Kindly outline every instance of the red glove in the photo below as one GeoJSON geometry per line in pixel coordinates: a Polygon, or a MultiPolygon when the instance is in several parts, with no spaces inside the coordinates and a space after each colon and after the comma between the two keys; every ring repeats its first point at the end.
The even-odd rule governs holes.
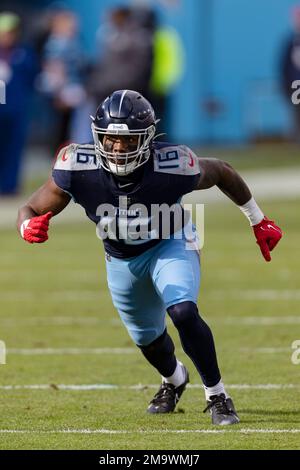
{"type": "Polygon", "coordinates": [[[20,229],[22,238],[30,243],[41,243],[45,242],[48,238],[49,221],[53,215],[52,211],[40,216],[34,217],[23,222],[20,229]]]}
{"type": "Polygon", "coordinates": [[[274,222],[270,220],[265,216],[262,221],[258,224],[253,226],[254,233],[262,254],[267,262],[271,261],[270,251],[272,251],[278,243],[282,237],[282,230],[277,226],[276,226],[274,222]]]}

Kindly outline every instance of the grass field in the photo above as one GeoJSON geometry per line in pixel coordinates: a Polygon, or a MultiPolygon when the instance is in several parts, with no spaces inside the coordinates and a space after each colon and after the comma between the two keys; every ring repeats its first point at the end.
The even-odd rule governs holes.
{"type": "Polygon", "coordinates": [[[202,283],[199,304],[202,314],[211,326],[215,336],[223,378],[229,389],[240,415],[241,424],[229,429],[212,428],[209,415],[202,414],[205,403],[199,380],[193,366],[181,350],[176,332],[170,324],[169,329],[176,342],[178,357],[188,365],[191,374],[191,386],[183,396],[176,413],[164,416],[148,416],[145,410],[159,383],[159,377],[134,347],[112,306],[106,284],[102,246],[95,235],[94,227],[89,221],[63,227],[53,221],[48,244],[31,246],[22,242],[16,232],[1,230],[0,301],[0,337],[8,348],[7,365],[0,365],[0,449],[296,449],[300,449],[300,435],[299,366],[291,363],[292,342],[300,339],[299,201],[263,204],[264,211],[281,224],[285,235],[270,264],[263,262],[247,222],[233,205],[206,207],[206,241],[202,256],[202,283]],[[98,383],[98,389],[85,386],[98,383]]]}
{"type": "Polygon", "coordinates": [[[249,147],[221,148],[211,149],[199,149],[199,155],[208,156],[216,156],[216,157],[227,161],[233,165],[237,170],[254,170],[256,171],[261,168],[278,168],[288,166],[299,166],[299,146],[291,144],[283,143],[270,144],[266,143],[267,144],[249,145],[249,147]]]}

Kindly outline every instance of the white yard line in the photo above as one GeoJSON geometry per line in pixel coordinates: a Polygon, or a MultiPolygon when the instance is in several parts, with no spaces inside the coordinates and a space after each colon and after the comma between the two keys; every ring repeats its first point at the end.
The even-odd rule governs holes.
{"type": "Polygon", "coordinates": [[[101,290],[100,288],[97,290],[69,290],[58,292],[54,290],[51,292],[42,292],[38,293],[30,290],[24,291],[1,291],[1,301],[4,302],[26,302],[24,301],[36,302],[39,295],[43,296],[42,297],[43,301],[52,302],[56,302],[83,301],[96,301],[101,302],[101,290]]]}
{"type": "MultiPolygon", "coordinates": [[[[116,347],[96,348],[87,348],[67,347],[65,348],[7,348],[7,354],[30,356],[57,355],[89,355],[124,354],[138,354],[138,348],[120,348],[116,347]]],[[[238,349],[239,352],[268,354],[279,353],[292,352],[292,347],[262,347],[252,348],[244,347],[238,349]]]]}
{"type": "Polygon", "coordinates": [[[291,352],[292,354],[292,348],[290,347],[266,347],[250,348],[244,347],[246,348],[239,348],[239,352],[256,353],[267,354],[282,353],[291,352]]]}
{"type": "Polygon", "coordinates": [[[23,355],[79,355],[86,354],[90,355],[115,354],[133,354],[137,353],[137,348],[81,348],[71,347],[69,348],[9,348],[7,351],[8,354],[23,355]]]}
{"type": "Polygon", "coordinates": [[[272,326],[295,325],[300,325],[300,316],[279,316],[273,315],[275,316],[266,316],[232,317],[223,318],[221,317],[218,318],[214,317],[211,318],[211,321],[218,323],[232,325],[259,326],[272,326]]]}
{"type": "Polygon", "coordinates": [[[275,300],[285,300],[283,301],[292,300],[300,300],[300,289],[287,289],[283,290],[277,289],[261,289],[263,290],[255,289],[257,290],[245,289],[240,291],[227,289],[221,290],[219,289],[215,291],[210,291],[206,292],[206,297],[212,297],[216,299],[222,299],[226,298],[251,301],[254,300],[270,301],[275,300]]]}
{"type": "MultiPolygon", "coordinates": [[[[156,384],[147,384],[125,385],[103,384],[34,384],[30,385],[1,385],[0,390],[49,390],[53,389],[57,390],[74,391],[90,391],[113,390],[128,390],[139,391],[149,389],[157,389],[158,385],[156,384]]],[[[300,390],[300,383],[298,384],[226,384],[226,389],[231,390],[283,390],[300,390]]],[[[202,384],[189,384],[186,386],[190,389],[203,389],[202,384]]]]}
{"type": "MultiPolygon", "coordinates": [[[[31,326],[42,326],[46,327],[51,326],[76,326],[74,325],[86,326],[103,325],[103,323],[121,327],[122,323],[121,320],[117,317],[106,319],[100,317],[74,317],[70,316],[49,316],[23,317],[14,319],[11,317],[0,317],[0,323],[1,327],[10,327],[31,326]]],[[[205,319],[210,323],[214,323],[220,325],[234,325],[238,326],[242,325],[247,326],[273,326],[296,325],[300,325],[300,316],[247,316],[210,316],[205,319]]]]}
{"type": "MultiPolygon", "coordinates": [[[[240,173],[251,189],[257,200],[281,201],[284,199],[296,199],[300,197],[300,187],[299,183],[300,177],[300,168],[298,165],[297,167],[266,169],[242,171],[240,173]]],[[[184,201],[188,203],[230,203],[230,200],[220,191],[215,187],[205,191],[195,191],[185,196],[184,201]]]]}
{"type": "MultiPolygon", "coordinates": [[[[222,300],[225,298],[235,299],[247,301],[258,300],[265,301],[282,300],[284,301],[291,300],[300,301],[300,289],[284,289],[286,290],[274,289],[252,290],[250,289],[241,291],[226,289],[219,290],[208,290],[205,294],[208,299],[212,298],[215,299],[222,300]]],[[[106,293],[106,289],[100,289],[98,290],[72,290],[45,292],[42,293],[43,301],[52,302],[87,301],[96,301],[101,302],[101,293],[105,291],[106,293]]],[[[1,302],[14,302],[36,301],[37,293],[29,290],[25,290],[23,291],[5,291],[1,292],[1,302]]]]}
{"type": "Polygon", "coordinates": [[[14,319],[11,317],[0,317],[0,323],[1,327],[9,327],[32,326],[42,326],[46,327],[53,326],[76,326],[74,325],[86,326],[103,325],[104,321],[107,324],[111,324],[116,326],[117,324],[122,325],[121,321],[117,318],[113,318],[104,320],[100,317],[83,317],[61,316],[49,316],[23,317],[14,319]]]}
{"type": "Polygon", "coordinates": [[[0,434],[40,434],[44,435],[55,434],[108,434],[113,435],[136,434],[177,434],[244,434],[300,434],[300,429],[296,428],[288,429],[274,429],[270,428],[266,429],[261,428],[257,429],[253,428],[246,428],[244,429],[201,429],[181,429],[177,430],[171,429],[149,430],[120,430],[98,429],[67,429],[45,430],[36,430],[14,429],[0,429],[0,434]]]}
{"type": "Polygon", "coordinates": [[[249,300],[255,299],[256,300],[285,300],[283,301],[290,300],[300,300],[300,289],[280,290],[274,290],[270,289],[268,290],[251,290],[241,291],[237,294],[240,299],[249,300]]]}
{"type": "MultiPolygon", "coordinates": [[[[21,207],[25,203],[28,198],[24,196],[10,201],[3,199],[2,201],[0,198],[0,229],[10,229],[15,230],[16,219],[19,207],[21,207]]],[[[50,224],[62,224],[84,222],[88,223],[87,218],[85,214],[83,209],[78,204],[70,203],[64,210],[62,214],[58,214],[50,224]]]]}

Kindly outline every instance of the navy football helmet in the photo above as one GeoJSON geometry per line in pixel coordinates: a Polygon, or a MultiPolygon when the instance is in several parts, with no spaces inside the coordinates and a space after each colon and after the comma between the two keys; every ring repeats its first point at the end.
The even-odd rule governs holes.
{"type": "Polygon", "coordinates": [[[113,93],[103,101],[97,110],[96,115],[92,123],[92,130],[95,146],[96,155],[99,160],[102,167],[114,174],[120,176],[126,176],[147,162],[151,153],[150,146],[156,131],[156,118],[155,113],[151,105],[142,95],[137,92],[129,90],[120,90],[113,93]],[[116,145],[119,141],[120,146],[116,145]]]}

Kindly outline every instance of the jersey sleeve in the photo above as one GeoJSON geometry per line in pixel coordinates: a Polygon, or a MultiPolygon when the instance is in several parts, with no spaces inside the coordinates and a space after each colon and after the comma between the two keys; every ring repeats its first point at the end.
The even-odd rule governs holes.
{"type": "Polygon", "coordinates": [[[154,158],[154,171],[159,173],[170,174],[170,184],[178,186],[178,191],[183,195],[191,192],[196,189],[200,176],[201,172],[199,163],[199,159],[195,153],[188,147],[183,145],[170,145],[156,150],[154,158]]]}
{"type": "Polygon", "coordinates": [[[75,164],[76,150],[76,145],[72,144],[61,149],[58,154],[52,172],[52,176],[54,181],[56,185],[66,192],[70,194],[72,193],[72,172],[75,164]]]}

